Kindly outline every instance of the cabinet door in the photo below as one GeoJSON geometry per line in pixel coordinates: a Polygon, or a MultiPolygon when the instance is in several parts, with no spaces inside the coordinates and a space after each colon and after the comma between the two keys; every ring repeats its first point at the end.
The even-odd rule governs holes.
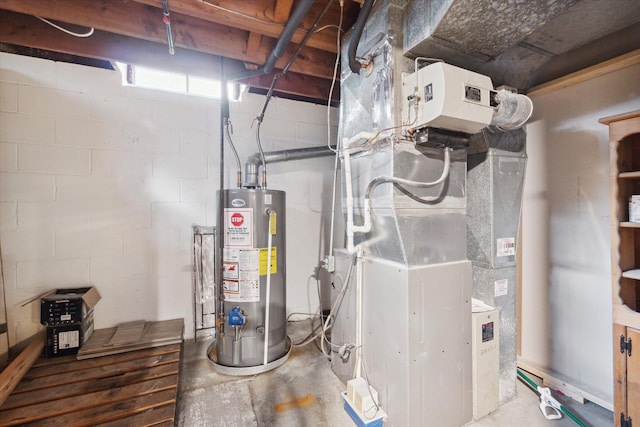
{"type": "Polygon", "coordinates": [[[636,330],[631,328],[627,328],[627,339],[632,339],[632,355],[627,358],[627,416],[633,420],[633,425],[640,424],[640,330],[636,330]]]}

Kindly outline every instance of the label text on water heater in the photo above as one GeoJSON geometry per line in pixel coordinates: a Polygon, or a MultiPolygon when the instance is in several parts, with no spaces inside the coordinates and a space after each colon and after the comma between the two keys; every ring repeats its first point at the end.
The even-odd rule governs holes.
{"type": "Polygon", "coordinates": [[[254,247],[253,234],[253,209],[249,208],[225,208],[224,213],[224,243],[225,247],[254,247]]]}

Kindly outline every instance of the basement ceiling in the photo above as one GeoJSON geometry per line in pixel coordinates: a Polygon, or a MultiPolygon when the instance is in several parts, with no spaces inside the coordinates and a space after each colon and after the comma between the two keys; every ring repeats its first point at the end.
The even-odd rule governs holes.
{"type": "MultiPolygon", "coordinates": [[[[227,69],[236,71],[259,68],[265,62],[299,0],[167,0],[175,54],[169,55],[162,0],[0,0],[0,45],[4,51],[36,55],[49,51],[49,59],[56,59],[55,54],[71,55],[73,62],[88,63],[87,59],[123,62],[206,76],[219,76],[219,57],[224,57],[227,69]],[[93,36],[82,38],[70,36],[39,20],[36,16],[46,18],[73,31],[86,32],[88,28],[96,28],[93,36]]],[[[416,25],[424,25],[417,43],[404,47],[409,56],[422,55],[440,57],[451,63],[490,75],[495,84],[507,84],[525,91],[534,86],[612,58],[637,50],[640,46],[640,0],[393,0],[395,4],[406,5],[409,36],[416,31],[416,25]],[[506,27],[495,27],[506,22],[506,27]]],[[[336,38],[341,15],[339,1],[317,0],[302,21],[285,53],[276,63],[274,73],[282,70],[308,31],[315,31],[286,74],[277,81],[276,92],[324,102],[328,100],[337,48],[336,38]],[[313,27],[326,5],[332,3],[324,17],[313,27]]],[[[362,1],[345,0],[341,28],[346,32],[355,23],[362,1]]],[[[274,74],[264,74],[244,80],[253,88],[267,89],[271,84],[274,74]]],[[[334,100],[340,95],[335,91],[334,100]]]]}

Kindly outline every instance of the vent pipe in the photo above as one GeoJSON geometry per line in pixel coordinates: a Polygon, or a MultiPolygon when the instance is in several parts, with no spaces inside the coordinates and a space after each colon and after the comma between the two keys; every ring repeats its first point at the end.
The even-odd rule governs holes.
{"type": "MultiPolygon", "coordinates": [[[[264,163],[270,163],[285,162],[293,160],[299,160],[334,155],[335,153],[335,147],[321,146],[313,147],[274,151],[268,152],[264,152],[264,163]]],[[[262,164],[262,158],[261,153],[255,153],[250,156],[245,164],[245,179],[244,188],[255,188],[259,187],[258,176],[259,168],[262,164]]]]}

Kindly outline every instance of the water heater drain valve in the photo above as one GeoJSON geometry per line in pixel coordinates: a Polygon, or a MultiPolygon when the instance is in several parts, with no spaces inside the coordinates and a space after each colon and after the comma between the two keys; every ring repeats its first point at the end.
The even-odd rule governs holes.
{"type": "Polygon", "coordinates": [[[239,306],[234,306],[231,310],[228,315],[228,324],[233,327],[242,327],[245,323],[245,316],[239,306]]]}

